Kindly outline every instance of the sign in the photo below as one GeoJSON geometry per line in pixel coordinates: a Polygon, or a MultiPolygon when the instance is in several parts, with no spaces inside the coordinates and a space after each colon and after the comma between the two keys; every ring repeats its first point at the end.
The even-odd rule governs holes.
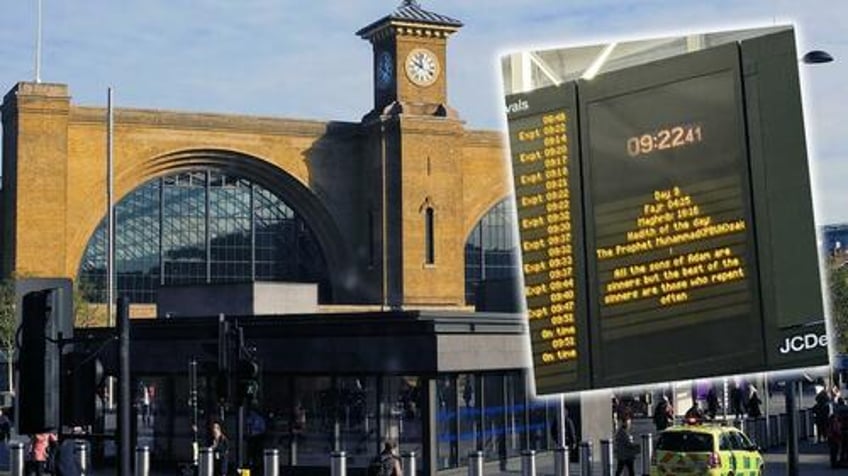
{"type": "Polygon", "coordinates": [[[826,363],[826,346],[810,345],[795,335],[824,335],[823,329],[794,329],[823,321],[809,188],[780,189],[776,185],[808,178],[799,103],[792,104],[798,93],[792,31],[737,43],[731,43],[601,75],[589,81],[580,80],[506,98],[526,298],[537,393],[649,383],[826,363]],[[772,98],[765,72],[772,71],[794,85],[793,94],[772,98]],[[763,117],[759,100],[790,103],[781,114],[763,117]],[[801,139],[778,151],[767,143],[777,131],[801,139]],[[791,239],[779,232],[794,223],[810,234],[791,239]],[[774,205],[794,203],[791,217],[774,205]],[[794,260],[794,271],[781,264],[785,259],[794,260]],[[758,73],[746,75],[743,65],[758,73]]]}

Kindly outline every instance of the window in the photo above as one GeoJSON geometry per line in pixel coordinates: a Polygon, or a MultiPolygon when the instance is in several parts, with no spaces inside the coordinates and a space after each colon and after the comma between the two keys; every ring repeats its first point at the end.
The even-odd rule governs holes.
{"type": "Polygon", "coordinates": [[[660,436],[656,449],[659,450],[674,452],[713,452],[713,436],[710,434],[685,431],[674,431],[672,432],[663,432],[660,436]]]}
{"type": "Polygon", "coordinates": [[[475,304],[477,287],[485,280],[513,280],[518,278],[518,242],[514,227],[515,214],[513,210],[512,199],[506,199],[493,206],[480,220],[469,235],[465,245],[465,286],[466,304],[475,304]]]}
{"type": "MultiPolygon", "coordinates": [[[[329,301],[329,279],[325,261],[317,240],[301,217],[275,194],[245,178],[210,169],[199,169],[151,180],[136,189],[115,205],[116,225],[115,260],[117,295],[127,295],[133,303],[154,303],[160,285],[262,281],[314,282],[319,284],[319,300],[329,301]]],[[[79,279],[88,299],[93,302],[106,302],[106,232],[104,219],[91,237],[80,264],[79,279]]]]}
{"type": "Polygon", "coordinates": [[[427,207],[425,214],[425,264],[434,264],[435,262],[434,226],[434,209],[431,207],[427,207]]]}

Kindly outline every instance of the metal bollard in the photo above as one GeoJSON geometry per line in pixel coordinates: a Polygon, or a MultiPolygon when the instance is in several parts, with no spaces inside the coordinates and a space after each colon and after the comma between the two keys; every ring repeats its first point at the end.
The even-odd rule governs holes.
{"type": "Polygon", "coordinates": [[[814,416],[811,410],[807,410],[806,413],[807,416],[806,421],[806,431],[807,439],[815,439],[815,421],[814,416]]]}
{"type": "Polygon", "coordinates": [[[554,452],[554,466],[555,476],[570,476],[569,459],[569,451],[567,447],[561,447],[556,448],[554,452]]]}
{"type": "Polygon", "coordinates": [[[331,465],[331,476],[346,476],[346,451],[335,451],[330,453],[331,465]]]}
{"type": "Polygon", "coordinates": [[[580,455],[580,476],[592,476],[592,467],[593,463],[592,458],[592,447],[591,442],[581,442],[579,447],[580,455]]]}
{"type": "Polygon", "coordinates": [[[135,467],[134,476],[148,476],[150,468],[150,448],[147,446],[136,446],[135,463],[135,467]]]}
{"type": "Polygon", "coordinates": [[[75,440],[73,448],[74,458],[77,463],[80,470],[80,475],[85,476],[87,473],[87,462],[88,458],[87,451],[86,441],[82,440],[75,440]]]}
{"type": "Polygon", "coordinates": [[[473,451],[468,454],[468,476],[483,476],[483,451],[473,451]]]}
{"type": "Polygon", "coordinates": [[[297,437],[292,436],[290,440],[289,449],[289,466],[298,466],[298,444],[297,437]]]}
{"type": "Polygon", "coordinates": [[[521,454],[521,460],[522,476],[536,476],[535,451],[533,450],[524,450],[521,454]]]}
{"type": "Polygon", "coordinates": [[[12,441],[9,443],[10,457],[10,461],[9,466],[10,476],[24,476],[24,443],[17,441],[12,441]]]}
{"type": "Polygon", "coordinates": [[[415,476],[417,471],[416,466],[416,453],[413,451],[402,454],[402,460],[403,476],[415,476]]]}
{"type": "Polygon", "coordinates": [[[652,433],[642,434],[641,441],[641,474],[644,476],[649,476],[653,454],[652,433]]]}
{"type": "Polygon", "coordinates": [[[601,464],[601,470],[602,476],[612,476],[614,469],[613,449],[612,442],[606,439],[600,440],[601,464]]]}
{"type": "Polygon", "coordinates": [[[214,457],[212,448],[204,447],[200,449],[198,472],[198,476],[212,476],[214,469],[214,457]]]}
{"type": "Polygon", "coordinates": [[[279,476],[279,450],[275,448],[266,448],[264,451],[263,466],[264,472],[264,476],[279,476]]]}

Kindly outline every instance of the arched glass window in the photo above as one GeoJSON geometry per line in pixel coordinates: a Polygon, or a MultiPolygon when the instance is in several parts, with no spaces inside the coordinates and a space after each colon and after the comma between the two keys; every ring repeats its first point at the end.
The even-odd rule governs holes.
{"type": "MultiPolygon", "coordinates": [[[[155,303],[159,285],[262,281],[315,282],[319,284],[319,298],[323,303],[331,299],[327,267],[317,240],[301,218],[275,194],[245,178],[210,170],[197,170],[151,180],[137,188],[115,206],[116,223],[115,258],[117,295],[127,295],[133,303],[155,303]]],[[[89,299],[94,302],[106,302],[106,232],[104,218],[89,242],[80,265],[79,279],[89,299]]]]}
{"type": "Polygon", "coordinates": [[[514,213],[511,199],[505,199],[494,206],[484,215],[471,232],[465,246],[465,286],[466,304],[474,304],[477,288],[480,282],[487,280],[516,279],[519,273],[518,264],[518,241],[514,231],[514,213]]]}

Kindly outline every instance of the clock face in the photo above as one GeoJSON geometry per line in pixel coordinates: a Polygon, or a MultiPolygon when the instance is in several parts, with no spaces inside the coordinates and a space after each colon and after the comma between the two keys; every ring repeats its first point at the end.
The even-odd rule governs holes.
{"type": "Polygon", "coordinates": [[[405,62],[405,68],[408,78],[415,84],[422,86],[427,86],[433,83],[437,79],[439,72],[439,63],[435,54],[428,50],[421,48],[414,48],[408,55],[405,62]]]}
{"type": "Polygon", "coordinates": [[[387,51],[383,51],[378,55],[376,77],[377,87],[380,89],[386,89],[391,85],[393,76],[393,62],[392,55],[387,51]]]}

